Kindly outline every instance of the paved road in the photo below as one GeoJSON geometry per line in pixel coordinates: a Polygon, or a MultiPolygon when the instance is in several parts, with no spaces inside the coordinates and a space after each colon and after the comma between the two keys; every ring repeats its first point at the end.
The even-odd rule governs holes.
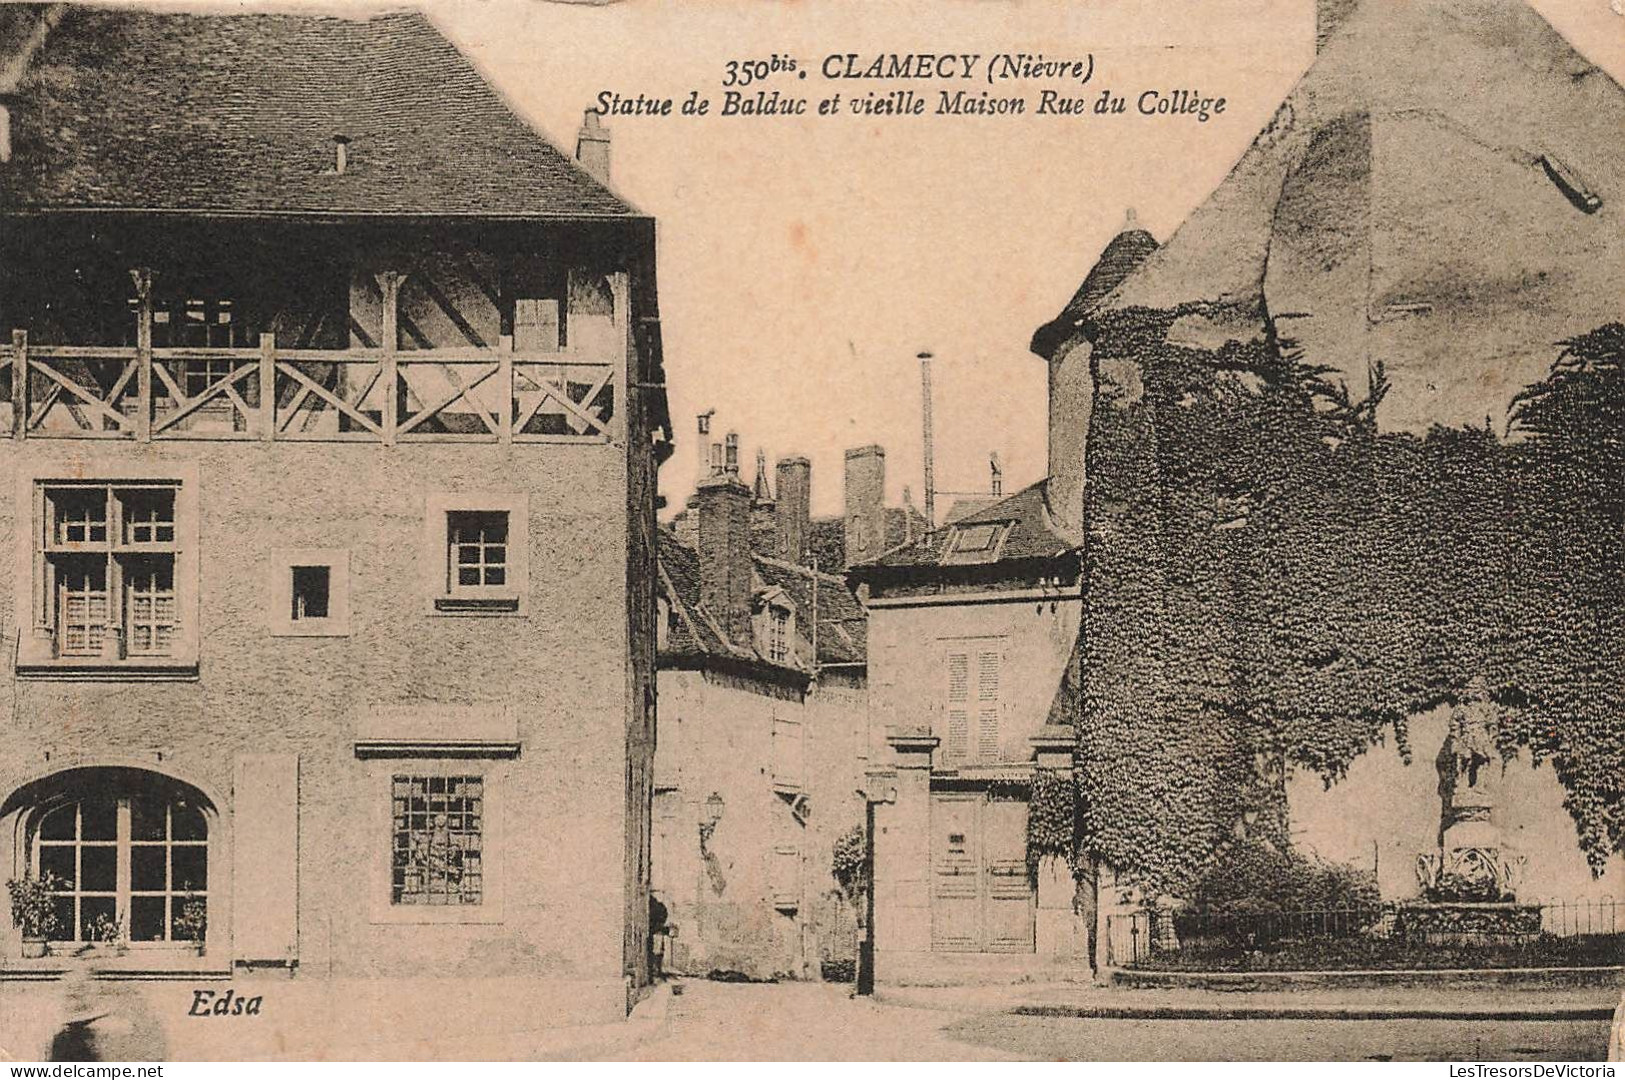
{"type": "Polygon", "coordinates": [[[1185,1021],[1093,1020],[992,1015],[968,1016],[851,999],[844,988],[817,984],[731,985],[688,981],[681,996],[673,999],[663,1032],[626,1055],[635,1060],[1057,1060],[1521,1060],[1568,1061],[1599,1060],[1606,1053],[1607,1022],[1293,1021],[1185,1021]]]}

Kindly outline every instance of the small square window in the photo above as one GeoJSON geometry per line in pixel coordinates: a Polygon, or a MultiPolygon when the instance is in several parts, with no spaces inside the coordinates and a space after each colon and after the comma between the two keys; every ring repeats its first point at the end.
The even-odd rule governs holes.
{"type": "Polygon", "coordinates": [[[290,618],[295,621],[329,618],[331,577],[331,567],[324,565],[312,566],[292,566],[291,571],[292,582],[290,618]]]}
{"type": "Polygon", "coordinates": [[[350,603],[349,594],[350,552],[346,549],[303,548],[273,550],[267,567],[266,588],[267,618],[271,635],[283,637],[332,637],[349,635],[350,603]]]}
{"type": "Polygon", "coordinates": [[[528,506],[526,497],[505,492],[475,492],[456,494],[430,494],[426,499],[421,569],[430,613],[456,615],[526,615],[528,584],[528,506]]]}

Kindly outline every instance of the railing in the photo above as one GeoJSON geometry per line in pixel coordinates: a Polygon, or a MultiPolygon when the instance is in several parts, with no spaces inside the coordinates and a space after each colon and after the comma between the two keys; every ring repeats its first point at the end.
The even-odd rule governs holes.
{"type": "Polygon", "coordinates": [[[1246,912],[1156,908],[1107,916],[1108,960],[1114,966],[1195,970],[1381,967],[1518,966],[1591,966],[1625,964],[1625,902],[1606,897],[1598,899],[1558,899],[1506,905],[1431,905],[1426,921],[1417,909],[1395,903],[1337,908],[1246,912]],[[1437,917],[1441,907],[1453,908],[1449,920],[1437,917]]]}
{"type": "Polygon", "coordinates": [[[10,401],[12,437],[151,440],[198,439],[286,441],[365,441],[604,442],[618,436],[620,359],[603,359],[568,353],[519,354],[505,338],[498,348],[399,350],[279,350],[273,335],[262,335],[258,348],[179,348],[32,346],[20,330],[0,350],[0,411],[10,401]]]}

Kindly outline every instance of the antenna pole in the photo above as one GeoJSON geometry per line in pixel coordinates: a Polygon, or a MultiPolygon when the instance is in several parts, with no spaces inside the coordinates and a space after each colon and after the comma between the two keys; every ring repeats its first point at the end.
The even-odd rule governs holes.
{"type": "Polygon", "coordinates": [[[932,424],[932,396],[931,369],[932,355],[928,350],[918,353],[921,369],[923,400],[922,416],[923,426],[924,489],[924,512],[930,531],[935,529],[934,450],[932,424]]]}

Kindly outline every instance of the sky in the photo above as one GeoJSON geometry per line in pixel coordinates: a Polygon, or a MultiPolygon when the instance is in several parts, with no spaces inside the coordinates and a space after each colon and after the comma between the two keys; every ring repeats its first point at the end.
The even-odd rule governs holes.
{"type": "MultiPolygon", "coordinates": [[[[530,0],[430,0],[421,5],[522,114],[566,151],[600,91],[678,98],[693,89],[720,102],[726,60],[794,55],[813,77],[766,85],[815,97],[830,90],[815,70],[830,53],[1026,53],[1095,58],[1087,93],[1185,89],[1227,98],[1225,113],[1208,119],[1120,117],[610,117],[614,187],[658,223],[660,301],[668,387],[678,449],[660,476],[669,514],[682,507],[697,472],[694,415],[716,409],[715,433],[738,431],[748,480],[759,446],[769,459],[802,454],[813,461],[813,512],[839,513],[844,449],[873,443],[886,447],[891,501],[908,485],[918,506],[923,493],[919,351],[932,351],[938,517],[957,492],[986,491],[990,451],[1003,458],[1006,492],[1043,478],[1046,452],[1045,365],[1026,349],[1033,331],[1058,313],[1131,209],[1160,241],[1218,184],[1314,57],[1314,0],[695,0],[575,4],[530,0]]],[[[1625,19],[1608,0],[1535,0],[1533,6],[1616,80],[1625,76],[1625,19]]]]}

